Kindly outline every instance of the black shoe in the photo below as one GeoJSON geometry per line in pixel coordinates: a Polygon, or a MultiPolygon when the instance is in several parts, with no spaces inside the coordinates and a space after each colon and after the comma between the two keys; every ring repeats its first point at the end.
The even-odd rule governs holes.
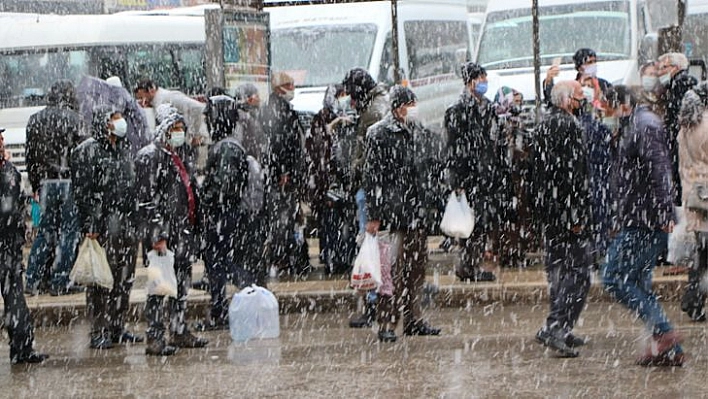
{"type": "Polygon", "coordinates": [[[28,364],[41,363],[45,360],[49,358],[49,355],[32,351],[25,355],[16,356],[11,359],[11,364],[28,364]]]}
{"type": "Polygon", "coordinates": [[[441,329],[432,327],[426,322],[419,322],[417,323],[412,323],[408,325],[404,329],[404,335],[409,336],[415,335],[422,336],[436,336],[441,333],[441,329]]]}
{"type": "Polygon", "coordinates": [[[140,336],[141,335],[136,335],[126,330],[121,333],[113,334],[111,338],[113,343],[117,344],[128,343],[140,343],[144,342],[144,337],[140,336]]]}
{"type": "Polygon", "coordinates": [[[481,282],[493,282],[496,280],[496,276],[491,272],[487,271],[479,271],[475,273],[474,280],[474,281],[481,282]]]}
{"type": "Polygon", "coordinates": [[[394,330],[386,330],[384,331],[379,331],[378,334],[378,338],[380,342],[395,342],[397,339],[397,337],[394,330]]]}
{"type": "Polygon", "coordinates": [[[217,320],[212,319],[201,322],[195,322],[193,327],[197,331],[202,331],[200,332],[208,331],[212,331],[229,330],[230,326],[227,320],[217,320]]]}
{"type": "Polygon", "coordinates": [[[178,348],[203,348],[208,344],[208,340],[200,337],[195,336],[188,331],[183,332],[185,333],[180,334],[176,334],[172,335],[169,345],[174,346],[178,348]]]}
{"type": "Polygon", "coordinates": [[[52,288],[51,287],[49,291],[51,296],[56,296],[71,295],[84,292],[85,288],[81,286],[75,286],[74,285],[60,289],[52,288]]]}
{"type": "Polygon", "coordinates": [[[543,328],[537,332],[536,337],[537,341],[545,346],[553,349],[558,352],[559,357],[570,358],[578,357],[579,353],[568,345],[566,341],[567,338],[560,329],[554,331],[543,328]]]}
{"type": "Polygon", "coordinates": [[[586,340],[587,339],[581,338],[570,333],[566,338],[566,343],[569,347],[574,348],[578,347],[583,346],[586,344],[586,340]]]}
{"type": "Polygon", "coordinates": [[[204,291],[208,291],[209,289],[209,283],[208,279],[204,278],[201,279],[201,280],[193,282],[192,285],[192,289],[204,291]]]}
{"type": "Polygon", "coordinates": [[[145,353],[150,356],[170,356],[175,354],[177,350],[176,346],[167,345],[163,339],[158,339],[154,340],[148,339],[148,344],[147,342],[145,353]]]}
{"type": "Polygon", "coordinates": [[[112,340],[107,337],[103,336],[99,336],[97,337],[92,337],[90,343],[90,348],[95,349],[101,350],[110,349],[114,347],[112,340]]]}
{"type": "Polygon", "coordinates": [[[39,295],[39,289],[37,288],[26,287],[24,290],[24,294],[27,296],[31,297],[39,295]]]}
{"type": "Polygon", "coordinates": [[[349,327],[352,328],[368,328],[372,326],[373,324],[373,320],[365,313],[351,319],[350,319],[349,323],[349,327]]]}

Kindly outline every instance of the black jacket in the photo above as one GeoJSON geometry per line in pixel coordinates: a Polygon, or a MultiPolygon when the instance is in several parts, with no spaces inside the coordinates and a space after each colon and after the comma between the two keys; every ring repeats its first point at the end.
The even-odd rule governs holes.
{"type": "Polygon", "coordinates": [[[297,114],[293,109],[291,104],[273,92],[269,98],[267,105],[263,108],[261,115],[264,133],[270,142],[270,155],[266,163],[269,173],[267,174],[271,180],[271,186],[277,185],[281,176],[288,175],[290,179],[291,187],[299,191],[303,186],[303,179],[305,171],[305,156],[303,142],[304,135],[297,114]]]}
{"type": "Polygon", "coordinates": [[[591,200],[589,190],[589,172],[587,162],[587,152],[582,129],[576,118],[560,108],[553,107],[537,127],[535,134],[535,145],[533,170],[535,217],[546,226],[546,234],[549,239],[559,235],[568,235],[574,226],[583,226],[583,235],[589,234],[592,221],[591,200]]]}
{"type": "Polygon", "coordinates": [[[246,213],[241,204],[242,195],[247,184],[249,171],[244,149],[232,135],[220,141],[210,148],[205,170],[205,178],[202,188],[202,197],[203,212],[206,217],[205,229],[209,231],[218,231],[222,234],[233,232],[238,227],[238,223],[246,213]]]}
{"type": "Polygon", "coordinates": [[[86,136],[81,116],[67,105],[58,104],[48,106],[44,109],[32,115],[29,120],[26,131],[26,160],[29,179],[34,193],[39,190],[41,181],[45,179],[70,179],[71,152],[86,136]]]}
{"type": "Polygon", "coordinates": [[[21,184],[21,176],[19,172],[11,162],[0,158],[0,205],[0,240],[4,245],[8,245],[12,248],[20,248],[24,239],[24,220],[22,211],[21,184]]]}
{"type": "Polygon", "coordinates": [[[678,159],[679,155],[677,138],[680,128],[679,119],[679,115],[683,98],[687,92],[697,85],[697,81],[693,76],[689,75],[687,70],[682,70],[672,78],[670,85],[667,91],[664,95],[664,101],[666,109],[664,120],[664,124],[666,128],[667,144],[671,162],[672,162],[672,180],[675,188],[674,195],[674,205],[681,206],[681,181],[679,171],[679,164],[678,159]]]}
{"type": "Polygon", "coordinates": [[[136,176],[129,142],[122,140],[115,145],[111,144],[107,136],[89,139],[80,144],[72,153],[72,189],[78,212],[82,233],[98,233],[102,236],[115,235],[135,237],[137,233],[136,229],[137,215],[136,176]]]}
{"type": "Polygon", "coordinates": [[[364,185],[368,215],[368,219],[381,221],[393,230],[404,230],[414,228],[430,230],[434,223],[432,219],[440,201],[444,166],[441,160],[442,141],[438,135],[426,129],[420,123],[406,124],[398,122],[390,112],[385,118],[371,127],[367,133],[366,154],[364,169],[364,185]]]}

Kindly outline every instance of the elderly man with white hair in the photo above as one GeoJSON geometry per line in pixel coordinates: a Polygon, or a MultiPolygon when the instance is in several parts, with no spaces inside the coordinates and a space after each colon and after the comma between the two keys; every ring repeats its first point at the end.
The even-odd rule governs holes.
{"type": "Polygon", "coordinates": [[[551,93],[552,106],[549,113],[538,126],[535,134],[537,146],[534,156],[534,167],[535,216],[543,227],[545,240],[545,261],[550,300],[550,311],[545,324],[536,335],[536,339],[545,346],[557,351],[560,357],[578,357],[576,347],[584,344],[584,340],[573,335],[572,331],[584,306],[590,283],[590,266],[592,262],[590,251],[591,206],[587,160],[587,152],[584,142],[582,129],[575,116],[584,105],[585,101],[580,83],[576,81],[563,81],[556,84],[551,93]]]}

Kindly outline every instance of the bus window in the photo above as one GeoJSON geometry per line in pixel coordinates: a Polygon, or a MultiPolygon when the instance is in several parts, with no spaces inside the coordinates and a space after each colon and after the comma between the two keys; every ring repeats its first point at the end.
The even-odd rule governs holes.
{"type": "Polygon", "coordinates": [[[172,89],[179,88],[179,80],[176,71],[175,59],[173,57],[173,52],[165,47],[148,46],[139,48],[127,47],[126,57],[128,68],[128,81],[134,84],[140,80],[145,78],[150,79],[161,88],[172,89]]]}
{"type": "Polygon", "coordinates": [[[206,84],[203,51],[198,48],[184,48],[179,50],[179,70],[181,86],[181,91],[187,94],[192,95],[200,94],[206,92],[206,84]]]}
{"type": "Polygon", "coordinates": [[[469,36],[466,23],[462,21],[406,21],[404,26],[409,62],[409,76],[411,80],[444,74],[454,73],[457,65],[456,60],[456,55],[459,50],[469,51],[469,36]]]}

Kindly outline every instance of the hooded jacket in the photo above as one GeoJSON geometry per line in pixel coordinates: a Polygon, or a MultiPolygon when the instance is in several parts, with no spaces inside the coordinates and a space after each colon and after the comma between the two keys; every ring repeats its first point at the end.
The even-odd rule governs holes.
{"type": "Polygon", "coordinates": [[[357,138],[354,155],[352,162],[353,183],[354,187],[358,187],[361,183],[364,162],[366,155],[367,132],[370,127],[384,118],[390,110],[390,103],[387,90],[383,84],[378,84],[365,95],[364,108],[358,110],[359,116],[357,128],[357,138]]]}
{"type": "Polygon", "coordinates": [[[13,250],[17,249],[19,251],[24,240],[24,217],[22,212],[21,189],[21,176],[19,172],[11,162],[0,157],[0,205],[0,241],[0,246],[8,245],[13,250]]]}
{"type": "Polygon", "coordinates": [[[294,189],[299,190],[303,187],[303,178],[305,171],[304,135],[297,114],[293,109],[291,104],[276,93],[272,93],[262,112],[263,131],[270,143],[271,152],[266,164],[269,171],[268,175],[271,180],[270,185],[274,186],[278,184],[280,177],[286,175],[290,176],[290,183],[294,189]]]}

